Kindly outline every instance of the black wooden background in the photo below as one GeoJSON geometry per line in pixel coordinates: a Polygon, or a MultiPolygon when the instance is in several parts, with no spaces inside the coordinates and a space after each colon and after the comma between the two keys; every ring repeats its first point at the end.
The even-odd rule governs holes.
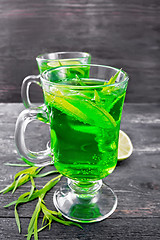
{"type": "MultiPolygon", "coordinates": [[[[47,52],[64,51],[86,51],[91,53],[92,57],[92,62],[122,68],[127,71],[130,77],[126,102],[144,102],[151,103],[160,102],[160,17],[160,0],[22,0],[0,0],[0,102],[21,102],[20,89],[23,78],[28,75],[38,73],[38,71],[35,59],[37,55],[47,52]]],[[[38,102],[43,100],[39,89],[32,87],[32,100],[38,102]]]]}

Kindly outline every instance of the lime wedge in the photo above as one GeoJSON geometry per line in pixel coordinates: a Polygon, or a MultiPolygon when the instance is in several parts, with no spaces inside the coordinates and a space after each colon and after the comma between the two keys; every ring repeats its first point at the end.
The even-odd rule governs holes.
{"type": "Polygon", "coordinates": [[[127,134],[120,130],[119,134],[119,138],[118,153],[118,161],[121,161],[127,158],[132,154],[133,150],[133,146],[131,141],[127,134]]]}
{"type": "Polygon", "coordinates": [[[60,66],[71,65],[75,65],[80,64],[80,62],[75,60],[65,60],[61,59],[63,60],[56,60],[50,61],[46,64],[50,67],[54,67],[52,68],[56,67],[55,68],[60,66]]]}

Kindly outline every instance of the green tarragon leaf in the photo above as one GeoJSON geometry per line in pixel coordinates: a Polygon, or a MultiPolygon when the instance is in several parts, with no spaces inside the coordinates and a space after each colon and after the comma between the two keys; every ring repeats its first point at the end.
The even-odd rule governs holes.
{"type": "Polygon", "coordinates": [[[24,174],[21,174],[15,182],[15,185],[12,191],[12,195],[14,193],[18,186],[18,185],[24,174]]]}
{"type": "Polygon", "coordinates": [[[80,86],[86,86],[86,85],[81,79],[81,77],[80,79],[76,73],[76,79],[78,84],[79,82],[80,86]]]}
{"type": "Polygon", "coordinates": [[[30,194],[28,198],[30,199],[34,192],[35,187],[36,188],[34,180],[32,176],[30,176],[31,183],[31,187],[30,194]]]}
{"type": "Polygon", "coordinates": [[[95,103],[91,102],[90,103],[101,117],[100,120],[103,116],[104,123],[106,122],[104,121],[108,121],[115,127],[116,127],[116,123],[114,119],[105,109],[101,107],[96,105],[95,103]]]}
{"type": "Polygon", "coordinates": [[[97,91],[98,90],[94,90],[94,99],[96,103],[96,104],[100,104],[101,100],[97,91]]]}
{"type": "Polygon", "coordinates": [[[111,77],[111,78],[108,82],[107,84],[110,85],[115,83],[115,82],[118,78],[119,75],[120,77],[121,70],[121,68],[115,75],[111,77]]]}
{"type": "Polygon", "coordinates": [[[41,210],[40,199],[37,204],[33,214],[32,213],[32,218],[31,219],[28,227],[28,231],[27,240],[30,240],[32,235],[34,231],[35,228],[36,234],[37,236],[37,233],[36,229],[37,229],[35,225],[35,222],[37,218],[38,217],[41,210]]]}
{"type": "Polygon", "coordinates": [[[26,164],[22,164],[16,163],[12,163],[6,162],[8,163],[4,163],[4,165],[8,166],[21,167],[28,167],[30,165],[26,164]]]}
{"type": "Polygon", "coordinates": [[[37,178],[45,177],[53,174],[60,173],[56,170],[52,170],[54,171],[50,171],[45,173],[35,175],[34,177],[37,178]]]}
{"type": "Polygon", "coordinates": [[[119,76],[120,78],[121,69],[113,76],[112,76],[108,82],[104,82],[104,86],[105,86],[102,90],[102,92],[112,92],[110,91],[114,88],[113,87],[109,87],[108,89],[107,85],[111,85],[115,83],[118,78],[119,76]]]}
{"type": "Polygon", "coordinates": [[[15,210],[14,210],[16,222],[18,228],[19,234],[21,232],[21,228],[19,216],[16,208],[16,204],[15,206],[15,210]]]}
{"type": "Polygon", "coordinates": [[[47,208],[43,203],[41,203],[42,211],[44,214],[44,215],[46,218],[47,219],[50,221],[54,220],[55,221],[56,221],[65,225],[74,225],[79,227],[82,228],[79,224],[76,223],[71,221],[67,221],[61,218],[59,218],[55,216],[54,216],[52,211],[48,209],[47,208]]]}
{"type": "Polygon", "coordinates": [[[14,192],[17,188],[18,187],[24,184],[29,181],[30,181],[30,176],[34,176],[39,173],[42,169],[42,168],[35,167],[31,167],[31,168],[26,169],[19,172],[15,175],[13,183],[12,183],[8,186],[0,191],[0,193],[4,193],[4,194],[10,191],[13,191],[14,192]]]}

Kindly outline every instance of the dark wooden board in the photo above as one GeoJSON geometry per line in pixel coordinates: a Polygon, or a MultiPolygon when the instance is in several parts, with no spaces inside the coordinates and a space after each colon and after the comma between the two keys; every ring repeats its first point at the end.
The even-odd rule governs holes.
{"type": "MultiPolygon", "coordinates": [[[[130,137],[134,147],[134,151],[130,158],[118,163],[115,171],[104,180],[105,183],[110,185],[114,190],[118,197],[118,205],[116,211],[107,219],[101,222],[93,224],[83,224],[83,230],[73,226],[71,227],[64,226],[57,223],[53,223],[51,230],[46,229],[39,235],[39,239],[54,239],[58,240],[65,239],[81,240],[104,239],[121,239],[128,240],[151,239],[155,240],[160,239],[160,230],[159,226],[160,220],[160,172],[160,145],[159,141],[160,137],[160,113],[158,104],[125,104],[122,118],[121,129],[125,131],[130,137]]],[[[14,131],[16,120],[19,114],[24,108],[22,104],[0,104],[0,161],[1,165],[0,172],[0,190],[12,182],[15,174],[24,167],[15,167],[5,166],[4,163],[8,162],[21,163],[17,158],[18,156],[14,142],[14,131]]],[[[30,184],[26,184],[18,189],[13,195],[10,193],[4,195],[0,195],[0,239],[4,240],[12,238],[14,240],[25,239],[24,235],[26,234],[28,224],[37,202],[36,200],[30,203],[18,207],[18,211],[20,216],[22,227],[22,235],[18,234],[18,230],[14,218],[14,207],[3,208],[4,205],[16,199],[20,195],[30,189],[30,184]]],[[[37,145],[44,147],[49,136],[45,126],[37,122],[27,130],[33,132],[28,134],[27,138],[34,149],[37,145]],[[41,141],[39,137],[43,135],[43,141],[41,141]],[[35,128],[36,132],[33,134],[35,128]]],[[[61,182],[53,189],[48,193],[45,199],[48,209],[54,209],[53,202],[53,193],[65,179],[64,177],[61,182]]],[[[40,179],[36,179],[36,184],[39,190],[51,177],[40,179]]],[[[45,171],[53,169],[53,165],[43,170],[45,171]]],[[[39,219],[42,220],[42,215],[39,219]]]]}
{"type": "MultiPolygon", "coordinates": [[[[57,224],[59,223],[54,223],[50,231],[48,229],[44,231],[39,234],[39,239],[48,240],[54,239],[59,240],[69,239],[76,240],[99,240],[97,239],[103,240],[108,239],[117,240],[121,239],[128,240],[148,240],[153,239],[151,240],[156,240],[160,239],[159,224],[159,218],[149,218],[121,219],[122,218],[116,219],[110,219],[110,218],[106,220],[95,224],[91,224],[83,225],[83,230],[73,226],[69,227],[70,226],[64,226],[57,224]]],[[[13,218],[5,218],[0,221],[0,236],[2,240],[6,240],[10,239],[15,240],[20,240],[27,239],[23,236],[27,233],[26,231],[26,227],[29,223],[29,218],[22,218],[22,226],[23,224],[22,234],[17,234],[16,224],[13,218]]]]}
{"type": "MultiPolygon", "coordinates": [[[[130,77],[130,81],[128,87],[127,102],[160,102],[160,97],[159,93],[160,87],[159,83],[160,69],[160,65],[159,61],[160,57],[160,29],[159,25],[160,21],[160,5],[159,0],[125,0],[121,1],[115,0],[78,0],[50,0],[46,1],[40,0],[16,0],[12,1],[6,0],[1,0],[0,7],[0,102],[21,102],[20,87],[23,79],[28,75],[38,73],[38,71],[35,59],[37,55],[45,52],[68,51],[86,51],[91,53],[92,57],[92,62],[122,68],[127,71],[130,77]]],[[[39,102],[42,98],[39,89],[33,90],[32,97],[33,101],[39,102]]]]}

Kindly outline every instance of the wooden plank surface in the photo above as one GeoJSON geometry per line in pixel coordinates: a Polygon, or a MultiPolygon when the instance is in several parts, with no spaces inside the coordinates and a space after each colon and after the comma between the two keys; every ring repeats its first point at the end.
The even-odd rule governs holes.
{"type": "MultiPolygon", "coordinates": [[[[8,0],[1,0],[0,7],[0,102],[21,102],[20,91],[20,87],[23,79],[28,75],[38,73],[38,71],[35,59],[37,55],[45,52],[68,51],[86,51],[91,53],[92,57],[92,62],[122,68],[127,71],[131,79],[129,83],[127,98],[127,102],[148,102],[152,103],[160,101],[160,86],[159,82],[160,70],[160,46],[159,42],[160,36],[160,30],[159,26],[160,20],[160,7],[159,0],[120,0],[78,0],[49,0],[45,1],[41,0],[16,0],[12,1],[8,0]]],[[[32,97],[34,101],[39,102],[42,98],[37,88],[32,97]]]]}
{"type": "MultiPolygon", "coordinates": [[[[160,220],[160,176],[159,172],[160,168],[159,155],[160,157],[160,116],[158,104],[125,104],[122,118],[121,129],[125,131],[130,137],[134,147],[134,151],[130,158],[122,162],[118,163],[116,169],[111,175],[104,179],[104,182],[110,185],[114,190],[118,197],[118,205],[116,211],[107,219],[101,222],[92,224],[83,224],[83,230],[73,226],[71,227],[64,226],[54,222],[50,231],[47,229],[39,234],[39,240],[44,239],[54,239],[58,240],[67,239],[79,240],[106,239],[122,239],[126,240],[135,239],[151,239],[155,240],[160,239],[160,230],[159,226],[160,220]]],[[[4,163],[9,162],[18,162],[16,150],[14,142],[14,131],[16,119],[19,114],[23,109],[22,104],[0,104],[0,161],[1,165],[0,174],[0,185],[1,189],[13,181],[14,174],[24,168],[5,166],[4,163]]],[[[14,216],[14,207],[3,208],[4,205],[16,199],[21,194],[30,189],[29,183],[18,189],[13,195],[10,193],[4,195],[0,195],[0,240],[11,239],[16,240],[25,239],[25,235],[27,231],[27,227],[35,207],[37,201],[23,205],[18,208],[22,226],[22,234],[18,234],[14,216]]],[[[30,126],[28,131],[32,131],[36,128],[36,133],[28,133],[28,138],[33,149],[38,145],[44,147],[49,137],[47,127],[37,122],[37,126],[30,126]],[[40,141],[42,134],[44,140],[40,141]]],[[[54,189],[56,189],[65,181],[64,177],[61,182],[53,189],[48,193],[45,199],[48,208],[54,209],[52,200],[54,189]]],[[[36,185],[40,189],[51,177],[40,179],[36,179],[36,185]]],[[[52,167],[47,167],[46,171],[54,168],[52,167]]]]}
{"type": "MultiPolygon", "coordinates": [[[[105,239],[110,240],[110,239],[117,240],[121,239],[128,240],[148,240],[153,239],[151,240],[156,240],[160,239],[159,231],[156,230],[159,229],[159,219],[157,218],[147,219],[143,218],[139,219],[115,219],[111,218],[113,219],[108,219],[102,222],[94,224],[83,225],[83,229],[78,229],[74,226],[70,227],[66,227],[55,223],[51,230],[49,232],[48,230],[44,231],[39,234],[39,240],[49,240],[53,239],[60,240],[68,239],[77,240],[101,240],[105,239]]],[[[9,239],[17,240],[21,240],[25,239],[24,234],[18,235],[15,222],[12,218],[6,218],[0,221],[0,236],[4,236],[0,239],[8,240],[9,239]],[[5,225],[5,231],[2,229],[5,225]]],[[[22,220],[23,226],[23,232],[26,233],[24,229],[29,223],[29,219],[25,218],[22,220]]]]}

